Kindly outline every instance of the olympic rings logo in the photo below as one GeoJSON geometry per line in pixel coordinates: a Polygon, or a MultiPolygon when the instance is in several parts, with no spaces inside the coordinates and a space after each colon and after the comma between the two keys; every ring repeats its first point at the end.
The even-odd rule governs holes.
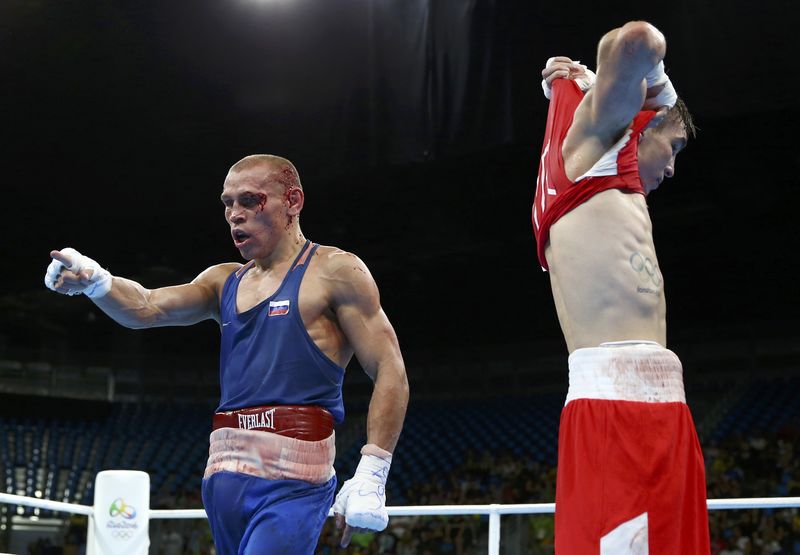
{"type": "Polygon", "coordinates": [[[124,530],[115,530],[110,533],[112,537],[117,539],[128,540],[133,538],[136,532],[124,530]]]}
{"type": "Polygon", "coordinates": [[[629,262],[633,270],[639,274],[640,279],[645,282],[650,281],[658,288],[662,283],[662,279],[657,265],[648,257],[646,257],[637,251],[632,254],[629,259],[629,262]]]}
{"type": "Polygon", "coordinates": [[[109,515],[112,517],[120,516],[127,520],[135,519],[137,513],[134,507],[126,504],[122,498],[118,498],[114,500],[109,508],[109,515]]]}

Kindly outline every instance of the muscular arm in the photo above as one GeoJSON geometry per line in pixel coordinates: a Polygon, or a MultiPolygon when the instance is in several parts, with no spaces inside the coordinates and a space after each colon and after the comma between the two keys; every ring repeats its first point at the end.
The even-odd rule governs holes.
{"type": "Polygon", "coordinates": [[[63,251],[51,251],[52,262],[45,283],[54,291],[64,294],[73,294],[90,290],[95,272],[107,276],[102,280],[110,282],[110,288],[104,294],[92,296],[91,300],[102,310],[119,324],[131,328],[141,328],[190,325],[209,318],[218,319],[219,297],[225,278],[241,265],[232,263],[218,265],[207,269],[188,284],[150,290],[132,280],[111,276],[95,262],[70,248],[63,251]],[[86,261],[86,267],[75,261],[86,261]]]}
{"type": "MultiPolygon", "coordinates": [[[[666,53],[666,43],[662,34],[654,27],[646,22],[634,21],[607,33],[598,44],[598,65],[595,83],[576,109],[572,124],[562,146],[565,171],[569,179],[574,180],[587,171],[621,138],[637,113],[642,109],[645,99],[650,93],[657,94],[656,90],[648,90],[645,77],[660,63],[666,53]]],[[[543,73],[546,82],[553,79],[558,72],[549,75],[546,67],[543,73]]]]}
{"type": "Polygon", "coordinates": [[[598,46],[597,77],[594,87],[576,112],[575,123],[583,134],[596,137],[609,145],[616,141],[642,107],[647,92],[645,77],[666,55],[666,42],[662,33],[651,24],[641,21],[633,21],[604,35],[598,46]]]}
{"type": "Polygon", "coordinates": [[[369,407],[367,422],[368,443],[374,444],[392,453],[400,436],[409,396],[409,388],[404,364],[395,332],[380,304],[378,288],[364,263],[353,255],[343,253],[331,268],[332,300],[337,318],[361,365],[374,382],[374,388],[369,407]]]}
{"type": "Polygon", "coordinates": [[[218,319],[219,307],[219,292],[226,277],[237,268],[239,264],[221,264],[207,269],[188,284],[152,289],[147,289],[135,281],[114,276],[110,293],[92,301],[104,312],[121,325],[135,329],[171,326],[186,326],[208,319],[218,319]]]}

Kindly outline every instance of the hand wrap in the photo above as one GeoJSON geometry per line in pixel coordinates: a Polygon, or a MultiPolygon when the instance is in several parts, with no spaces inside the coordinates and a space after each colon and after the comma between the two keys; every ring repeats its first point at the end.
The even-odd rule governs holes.
{"type": "Polygon", "coordinates": [[[335,500],[333,507],[334,513],[344,515],[346,524],[355,528],[362,528],[378,531],[384,530],[388,524],[388,516],[385,506],[385,486],[392,458],[390,453],[372,444],[367,444],[361,450],[362,457],[353,477],[344,483],[335,500]]]}
{"type": "MultiPolygon", "coordinates": [[[[573,61],[572,65],[576,67],[583,67],[585,74],[572,78],[584,93],[593,86],[596,79],[596,74],[578,61],[573,61]]],[[[544,78],[541,83],[545,97],[550,100],[552,92],[551,86],[549,86],[544,78]]],[[[555,57],[551,57],[547,61],[545,69],[549,68],[555,61],[555,57]]]]}
{"type": "Polygon", "coordinates": [[[664,105],[671,108],[676,104],[678,96],[669,78],[666,74],[663,59],[645,76],[648,89],[663,85],[663,88],[657,96],[650,98],[646,98],[643,105],[643,109],[656,110],[664,105]]]}
{"type": "MultiPolygon", "coordinates": [[[[112,275],[92,259],[83,255],[76,250],[68,247],[61,250],[61,253],[67,255],[72,261],[70,266],[65,269],[77,274],[86,270],[91,270],[91,274],[82,290],[72,291],[65,293],[69,295],[83,294],[91,298],[98,298],[104,296],[111,289],[112,281],[112,275]]],[[[65,264],[53,258],[48,266],[44,281],[46,286],[56,292],[55,284],[65,264]]]]}

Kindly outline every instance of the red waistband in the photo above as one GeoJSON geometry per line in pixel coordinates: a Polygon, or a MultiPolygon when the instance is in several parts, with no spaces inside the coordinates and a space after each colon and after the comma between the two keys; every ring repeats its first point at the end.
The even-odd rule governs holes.
{"type": "Polygon", "coordinates": [[[279,406],[267,406],[251,407],[213,414],[213,429],[226,428],[234,428],[272,432],[279,435],[309,441],[319,441],[327,438],[333,433],[333,417],[326,409],[316,406],[300,406],[283,405],[279,406]]]}

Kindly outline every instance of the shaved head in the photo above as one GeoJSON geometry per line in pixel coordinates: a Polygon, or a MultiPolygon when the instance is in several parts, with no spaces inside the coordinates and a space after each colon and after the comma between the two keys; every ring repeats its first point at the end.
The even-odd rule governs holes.
{"type": "Polygon", "coordinates": [[[263,168],[264,172],[264,181],[277,183],[283,187],[287,192],[293,188],[302,189],[302,185],[299,178],[299,175],[294,165],[288,160],[278,156],[263,154],[246,156],[230,168],[229,173],[235,173],[263,168]]]}

